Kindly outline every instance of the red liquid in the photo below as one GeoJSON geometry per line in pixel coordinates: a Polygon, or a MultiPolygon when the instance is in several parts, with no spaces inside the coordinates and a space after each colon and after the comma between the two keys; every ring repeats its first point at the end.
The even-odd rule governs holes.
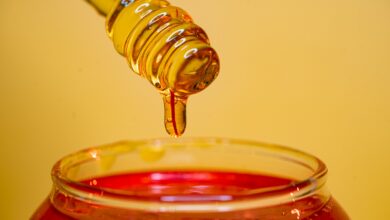
{"type": "MultiPolygon", "coordinates": [[[[246,194],[247,190],[281,186],[293,182],[287,179],[263,175],[256,175],[221,172],[186,172],[161,172],[128,174],[96,178],[83,182],[95,187],[100,187],[106,190],[121,190],[121,193],[126,192],[126,198],[145,201],[161,201],[178,204],[191,201],[199,203],[218,203],[222,204],[228,200],[244,200],[252,198],[246,194]]],[[[119,219],[142,220],[245,220],[285,220],[289,219],[312,220],[345,220],[349,219],[340,206],[332,198],[326,202],[314,195],[297,201],[266,207],[236,211],[208,213],[148,212],[133,211],[93,204],[89,204],[87,199],[83,200],[78,200],[57,193],[54,197],[57,207],[61,207],[61,211],[73,216],[73,218],[63,214],[51,205],[49,200],[45,201],[32,217],[33,220],[42,219],[46,220],[91,219],[119,219]]]]}

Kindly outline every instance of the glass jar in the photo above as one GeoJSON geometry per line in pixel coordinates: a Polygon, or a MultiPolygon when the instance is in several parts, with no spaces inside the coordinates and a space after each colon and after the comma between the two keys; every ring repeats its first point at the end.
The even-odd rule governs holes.
{"type": "Polygon", "coordinates": [[[324,163],[314,156],[290,148],[257,142],[217,138],[176,138],[121,142],[84,150],[65,157],[55,164],[52,171],[53,188],[49,197],[33,215],[31,219],[93,219],[180,220],[262,220],[266,219],[281,220],[293,219],[318,220],[348,220],[348,217],[326,188],[327,169],[324,163]]]}

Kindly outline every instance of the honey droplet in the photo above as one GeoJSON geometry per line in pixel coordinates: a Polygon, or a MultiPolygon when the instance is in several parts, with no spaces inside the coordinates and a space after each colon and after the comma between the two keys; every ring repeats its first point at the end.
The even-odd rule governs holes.
{"type": "Polygon", "coordinates": [[[152,145],[150,146],[146,146],[141,148],[140,151],[140,155],[142,159],[146,162],[154,162],[159,160],[164,157],[165,151],[165,150],[163,146],[152,145]]]}
{"type": "Polygon", "coordinates": [[[173,91],[170,90],[168,94],[163,94],[164,110],[164,122],[166,131],[172,136],[178,137],[180,136],[184,133],[186,125],[186,109],[187,97],[180,97],[175,95],[173,91]]]}

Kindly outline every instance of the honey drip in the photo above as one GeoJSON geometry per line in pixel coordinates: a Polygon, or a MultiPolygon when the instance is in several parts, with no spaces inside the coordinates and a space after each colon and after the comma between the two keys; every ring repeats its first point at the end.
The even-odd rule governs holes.
{"type": "MultiPolygon", "coordinates": [[[[194,24],[190,16],[183,9],[170,5],[166,0],[119,0],[114,3],[106,18],[106,30],[113,42],[115,48],[121,55],[125,56],[132,70],[149,81],[163,96],[165,123],[165,128],[170,135],[178,137],[184,132],[186,125],[186,105],[188,96],[203,90],[215,79],[219,72],[219,61],[217,53],[210,45],[208,37],[201,27],[194,24]]],[[[103,0],[89,0],[104,15],[107,7],[100,4],[103,0]]]]}
{"type": "Polygon", "coordinates": [[[164,107],[164,122],[166,130],[168,133],[176,137],[180,136],[184,132],[186,124],[186,107],[187,97],[177,97],[171,90],[169,95],[163,95],[164,107]]]}

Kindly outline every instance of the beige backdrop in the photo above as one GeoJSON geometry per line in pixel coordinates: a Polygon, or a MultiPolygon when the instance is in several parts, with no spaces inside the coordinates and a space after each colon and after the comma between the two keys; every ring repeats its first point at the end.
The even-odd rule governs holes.
{"type": "MultiPolygon", "coordinates": [[[[390,150],[390,0],[331,0],[323,1],[301,0],[297,1],[233,0],[172,0],[173,3],[186,9],[207,32],[222,61],[222,72],[211,87],[189,99],[187,136],[220,136],[259,140],[287,145],[315,154],[326,162],[330,170],[329,188],[354,220],[389,220],[390,150]]],[[[156,91],[144,80],[130,72],[125,60],[116,53],[104,30],[104,19],[82,0],[66,1],[41,0],[37,1],[0,1],[0,178],[0,219],[12,220],[27,219],[48,193],[51,183],[49,174],[52,164],[62,156],[85,147],[126,139],[136,139],[165,136],[162,119],[162,102],[156,91]]]]}

